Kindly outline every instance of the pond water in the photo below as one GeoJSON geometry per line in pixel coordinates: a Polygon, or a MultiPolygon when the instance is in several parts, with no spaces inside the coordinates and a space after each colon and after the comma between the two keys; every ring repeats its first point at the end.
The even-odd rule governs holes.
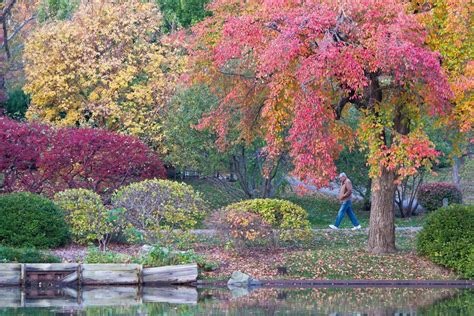
{"type": "Polygon", "coordinates": [[[474,289],[432,288],[309,288],[305,289],[291,288],[261,288],[250,291],[239,289],[231,291],[223,288],[163,287],[85,287],[81,289],[63,288],[55,288],[46,290],[11,288],[0,288],[0,315],[88,315],[92,316],[131,315],[398,315],[474,315],[474,289]]]}

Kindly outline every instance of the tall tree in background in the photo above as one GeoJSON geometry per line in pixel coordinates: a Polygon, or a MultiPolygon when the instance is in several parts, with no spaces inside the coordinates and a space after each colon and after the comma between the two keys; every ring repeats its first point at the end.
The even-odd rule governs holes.
{"type": "Polygon", "coordinates": [[[163,121],[163,128],[167,155],[166,156],[167,162],[182,171],[189,170],[199,171],[202,175],[213,175],[217,173],[228,171],[230,158],[226,153],[219,153],[215,145],[216,138],[211,131],[200,131],[194,128],[204,113],[217,106],[218,102],[217,98],[204,85],[196,85],[178,92],[172,99],[163,121]]]}
{"type": "Polygon", "coordinates": [[[16,78],[12,81],[21,81],[22,75],[20,75],[22,68],[21,54],[23,49],[24,38],[33,27],[36,17],[36,12],[38,1],[18,0],[0,0],[0,24],[2,28],[0,36],[0,57],[1,61],[0,72],[0,104],[5,102],[7,98],[7,77],[16,78]]]}
{"type": "Polygon", "coordinates": [[[408,7],[395,0],[384,1],[378,0],[316,1],[277,0],[217,0],[212,4],[213,16],[195,27],[196,39],[193,52],[197,81],[200,77],[215,82],[220,78],[226,78],[225,96],[216,109],[203,118],[200,126],[213,128],[219,136],[218,143],[225,144],[231,122],[236,122],[242,139],[251,139],[261,134],[267,143],[266,153],[271,157],[276,157],[286,150],[290,153],[294,167],[293,174],[307,182],[320,186],[326,185],[335,176],[336,168],[334,163],[342,144],[350,142],[357,134],[367,147],[372,183],[372,198],[369,239],[369,250],[374,253],[387,253],[395,251],[394,198],[396,183],[405,177],[415,173],[419,167],[430,166],[437,153],[423,130],[423,116],[449,116],[451,91],[439,61],[439,55],[426,47],[424,29],[414,15],[406,14],[408,7]],[[362,115],[360,127],[355,131],[341,121],[349,107],[355,107],[362,115]]]}
{"type": "Polygon", "coordinates": [[[164,19],[163,27],[167,32],[171,32],[175,31],[179,28],[187,28],[202,20],[206,17],[210,16],[210,12],[206,10],[206,5],[212,0],[154,0],[158,3],[164,19]]]}
{"type": "Polygon", "coordinates": [[[447,139],[452,145],[452,150],[449,158],[454,159],[453,170],[453,182],[460,186],[459,170],[462,158],[469,153],[469,141],[474,145],[474,138],[472,134],[474,126],[474,98],[473,94],[474,88],[474,28],[474,7],[471,1],[461,0],[435,0],[423,1],[413,0],[411,3],[414,11],[418,13],[421,21],[425,24],[428,31],[427,42],[432,49],[439,51],[442,57],[442,65],[449,77],[450,84],[455,95],[453,102],[455,106],[452,116],[447,117],[440,127],[449,130],[447,139]],[[458,129],[458,125],[463,134],[452,132],[458,129]]]}
{"type": "Polygon", "coordinates": [[[48,21],[61,20],[70,19],[75,11],[78,7],[81,1],[79,0],[41,0],[38,10],[38,20],[40,23],[44,23],[48,21]]]}
{"type": "MultiPolygon", "coordinates": [[[[182,170],[193,169],[204,175],[215,175],[221,173],[230,173],[235,176],[242,190],[248,198],[265,197],[273,197],[282,183],[288,169],[288,159],[281,158],[277,164],[272,166],[267,177],[264,171],[267,163],[267,156],[262,148],[264,144],[261,138],[256,138],[251,144],[239,139],[239,134],[236,130],[228,134],[229,143],[224,152],[220,152],[216,144],[216,134],[210,129],[200,130],[195,128],[204,114],[218,106],[218,98],[204,85],[196,85],[178,93],[170,103],[163,127],[168,162],[182,170]]],[[[220,184],[225,186],[225,181],[220,184]]]]}
{"type": "Polygon", "coordinates": [[[89,1],[81,4],[70,20],[47,23],[32,34],[28,40],[25,52],[27,82],[24,88],[27,93],[31,94],[31,104],[26,118],[40,120],[62,126],[88,126],[105,128],[138,136],[148,143],[159,146],[161,139],[161,117],[164,112],[164,107],[174,92],[176,83],[184,65],[183,56],[164,40],[160,30],[161,16],[157,7],[153,4],[136,1],[130,2],[114,3],[106,1],[89,1]]]}

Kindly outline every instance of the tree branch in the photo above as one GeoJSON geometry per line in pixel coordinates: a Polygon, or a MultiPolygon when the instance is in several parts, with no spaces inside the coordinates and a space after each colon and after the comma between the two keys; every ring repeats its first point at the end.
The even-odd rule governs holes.
{"type": "Polygon", "coordinates": [[[16,0],[12,0],[3,8],[2,13],[2,17],[4,20],[5,15],[10,14],[11,10],[16,2],[16,0]]]}
{"type": "Polygon", "coordinates": [[[11,12],[11,10],[16,2],[16,0],[11,0],[3,9],[0,18],[0,22],[2,23],[3,33],[3,38],[4,36],[3,43],[3,47],[6,51],[7,59],[10,59],[11,56],[8,44],[8,38],[7,21],[7,17],[11,12]]]}
{"type": "Polygon", "coordinates": [[[1,49],[5,48],[9,41],[11,41],[26,25],[30,22],[32,21],[37,17],[34,15],[32,16],[21,23],[11,34],[8,38],[5,38],[3,43],[2,43],[0,47],[1,49]]]}

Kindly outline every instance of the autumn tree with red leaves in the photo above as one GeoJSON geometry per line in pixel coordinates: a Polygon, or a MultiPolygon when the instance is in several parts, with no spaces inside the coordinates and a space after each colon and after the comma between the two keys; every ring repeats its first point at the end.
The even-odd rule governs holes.
{"type": "Polygon", "coordinates": [[[75,188],[86,188],[107,196],[120,186],[145,179],[152,178],[165,178],[165,171],[163,165],[156,154],[137,138],[96,129],[80,129],[72,128],[54,129],[42,125],[21,123],[4,118],[0,118],[0,171],[4,176],[2,190],[6,192],[19,191],[28,191],[45,194],[50,196],[59,191],[75,188]]]}
{"type": "Polygon", "coordinates": [[[423,116],[442,117],[451,111],[450,100],[452,93],[440,63],[439,54],[430,50],[425,44],[425,29],[399,0],[346,0],[340,1],[322,0],[216,0],[211,6],[214,15],[194,27],[194,39],[191,50],[194,73],[192,80],[207,82],[221,98],[220,105],[201,120],[200,128],[212,128],[219,137],[218,143],[225,147],[229,132],[239,131],[241,138],[249,141],[261,135],[267,143],[266,154],[276,157],[287,151],[290,155],[294,166],[293,174],[308,183],[324,187],[336,174],[335,160],[343,145],[350,145],[356,139],[367,148],[372,182],[372,200],[368,249],[374,253],[387,253],[395,251],[394,194],[397,182],[424,166],[429,167],[438,154],[423,130],[423,116]],[[361,112],[362,120],[356,131],[341,120],[351,106],[361,112]]]}

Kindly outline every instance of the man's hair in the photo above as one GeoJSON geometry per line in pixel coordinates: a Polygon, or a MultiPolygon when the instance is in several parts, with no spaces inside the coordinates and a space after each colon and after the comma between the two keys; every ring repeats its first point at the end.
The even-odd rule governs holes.
{"type": "Polygon", "coordinates": [[[339,174],[338,178],[345,177],[347,178],[347,175],[343,172],[339,174]]]}

